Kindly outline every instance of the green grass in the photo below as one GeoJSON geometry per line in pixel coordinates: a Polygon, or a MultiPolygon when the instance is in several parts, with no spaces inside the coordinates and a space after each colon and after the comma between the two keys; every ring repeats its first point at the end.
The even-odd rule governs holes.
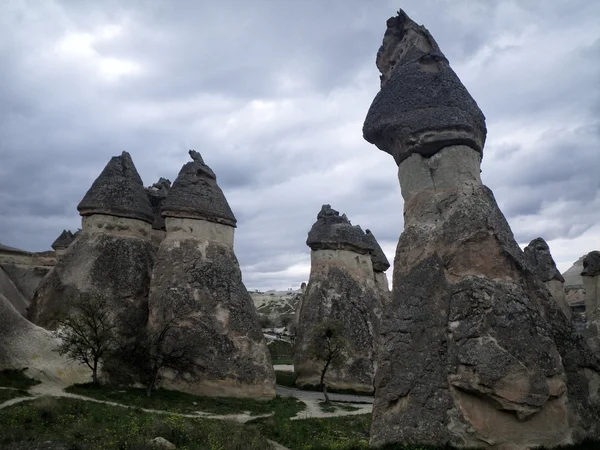
{"type": "Polygon", "coordinates": [[[290,343],[283,341],[275,340],[268,343],[268,349],[271,355],[272,360],[273,364],[293,364],[293,347],[290,343]]]}
{"type": "Polygon", "coordinates": [[[146,394],[145,389],[131,388],[115,388],[108,386],[95,386],[91,383],[71,386],[65,390],[72,393],[107,401],[115,402],[140,408],[162,410],[173,412],[190,414],[199,411],[208,412],[221,415],[249,412],[253,415],[275,413],[289,418],[306,407],[303,403],[293,398],[286,398],[278,397],[269,401],[262,401],[247,399],[215,397],[203,397],[176,391],[161,389],[152,392],[150,398],[146,394]]]}
{"type": "Polygon", "coordinates": [[[339,450],[368,449],[369,430],[371,422],[371,414],[321,419],[311,419],[292,421],[272,417],[258,420],[251,426],[257,427],[264,436],[281,444],[291,449],[315,450],[320,449],[335,449],[339,450]]]}
{"type": "Polygon", "coordinates": [[[21,450],[33,448],[81,450],[136,450],[149,449],[148,440],[160,436],[175,444],[179,450],[188,449],[218,449],[222,450],[239,449],[262,450],[270,447],[258,429],[227,421],[199,419],[190,419],[167,415],[155,415],[143,412],[138,409],[127,409],[73,399],[44,397],[33,401],[18,404],[0,411],[0,421],[2,428],[0,435],[0,448],[7,450],[21,450]]]}
{"type": "Polygon", "coordinates": [[[22,397],[27,397],[31,395],[24,390],[20,389],[0,389],[0,403],[2,403],[8,400],[15,398],[22,397]]]}
{"type": "Polygon", "coordinates": [[[0,386],[5,387],[10,387],[14,388],[27,390],[32,386],[39,384],[40,382],[39,380],[33,379],[27,376],[24,372],[25,369],[21,370],[12,369],[0,370],[0,386]]]}

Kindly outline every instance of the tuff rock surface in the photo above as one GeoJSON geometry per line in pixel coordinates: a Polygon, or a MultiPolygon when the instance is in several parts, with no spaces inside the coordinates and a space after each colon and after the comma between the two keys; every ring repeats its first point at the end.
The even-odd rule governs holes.
{"type": "Polygon", "coordinates": [[[297,386],[318,385],[324,362],[317,359],[309,352],[312,330],[325,321],[342,323],[342,335],[348,346],[346,358],[328,369],[325,383],[333,388],[372,392],[375,367],[375,355],[381,308],[388,294],[376,285],[372,261],[373,243],[359,226],[353,226],[345,215],[340,215],[328,205],[323,205],[308,235],[307,244],[311,249],[311,270],[308,284],[299,304],[297,335],[294,355],[297,386]]]}
{"type": "Polygon", "coordinates": [[[258,316],[251,298],[243,283],[240,269],[233,248],[235,218],[217,182],[214,173],[202,160],[198,152],[190,152],[193,161],[184,165],[164,202],[162,211],[166,226],[166,236],[160,244],[153,274],[149,302],[149,330],[158,331],[170,320],[176,320],[178,325],[166,344],[175,348],[181,342],[193,343],[195,347],[190,349],[196,355],[194,363],[184,374],[176,377],[166,371],[164,387],[204,395],[246,397],[266,399],[275,397],[275,378],[270,356],[260,328],[258,316]]]}
{"type": "Polygon", "coordinates": [[[399,177],[404,204],[404,226],[395,255],[392,299],[383,312],[375,385],[376,389],[371,434],[371,445],[410,443],[486,448],[517,449],[559,445],[599,436],[600,364],[580,338],[539,277],[530,268],[490,190],[480,182],[480,165],[485,132],[483,116],[440,52],[431,35],[401,12],[389,21],[383,45],[378,54],[378,66],[382,73],[382,88],[369,110],[364,128],[365,138],[394,156],[399,166],[399,177]]]}
{"type": "Polygon", "coordinates": [[[90,382],[90,372],[87,366],[69,362],[66,357],[60,355],[56,351],[60,342],[50,332],[31,323],[15,310],[11,303],[4,295],[0,294],[0,353],[0,370],[11,369],[27,369],[27,374],[33,378],[43,381],[51,381],[66,386],[78,383],[90,382]]]}
{"type": "Polygon", "coordinates": [[[524,249],[524,253],[527,261],[533,270],[545,284],[554,299],[560,308],[567,317],[571,318],[571,310],[566,300],[564,284],[564,279],[557,268],[554,260],[550,252],[549,246],[543,238],[539,237],[530,242],[524,249]]]}
{"type": "Polygon", "coordinates": [[[145,189],[153,212],[154,218],[152,225],[152,240],[155,245],[158,246],[164,237],[166,232],[165,222],[161,213],[162,209],[162,205],[168,194],[171,186],[171,181],[162,177],[158,181],[151,186],[145,189]]]}
{"type": "Polygon", "coordinates": [[[63,230],[57,238],[51,245],[52,249],[56,251],[65,250],[72,243],[74,239],[74,235],[71,231],[63,230]]]}
{"type": "Polygon", "coordinates": [[[87,193],[78,207],[82,216],[82,231],[59,259],[55,267],[40,283],[29,310],[29,317],[31,321],[45,328],[54,328],[58,318],[69,314],[69,303],[83,297],[101,297],[110,299],[111,307],[116,318],[123,321],[122,327],[129,326],[125,323],[144,322],[147,315],[147,299],[156,250],[150,242],[151,233],[152,211],[141,180],[128,153],[124,152],[121,156],[113,157],[87,193]]]}
{"type": "Polygon", "coordinates": [[[368,228],[365,232],[373,247],[373,251],[371,253],[371,257],[373,266],[375,282],[384,292],[389,293],[388,281],[385,272],[390,266],[389,262],[382,249],[372,232],[368,228]]]}
{"type": "Polygon", "coordinates": [[[585,303],[586,319],[585,330],[583,334],[588,344],[600,359],[600,251],[591,251],[583,258],[581,277],[582,275],[585,291],[585,303]]]}

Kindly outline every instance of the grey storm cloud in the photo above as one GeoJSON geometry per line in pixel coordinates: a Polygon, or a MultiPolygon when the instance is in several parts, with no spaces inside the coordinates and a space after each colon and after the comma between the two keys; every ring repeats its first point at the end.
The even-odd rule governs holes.
{"type": "Polygon", "coordinates": [[[18,0],[0,3],[0,242],[33,251],[46,250],[63,228],[76,229],[81,222],[75,207],[111,156],[129,150],[146,186],[163,176],[174,180],[190,148],[198,150],[213,169],[239,221],[234,244],[248,288],[288,288],[307,280],[311,262],[305,238],[322,204],[329,203],[356,223],[373,231],[391,262],[402,225],[402,200],[393,159],[362,140],[362,121],[379,86],[375,57],[388,19],[400,7],[432,32],[454,68],[485,113],[489,132],[482,165],[484,182],[492,188],[520,244],[540,235],[546,238],[561,268],[600,243],[599,126],[600,80],[600,6],[597,2],[559,0],[542,4],[528,0],[500,2],[476,1],[378,1],[342,0],[252,1],[82,0],[37,2],[18,0]]]}

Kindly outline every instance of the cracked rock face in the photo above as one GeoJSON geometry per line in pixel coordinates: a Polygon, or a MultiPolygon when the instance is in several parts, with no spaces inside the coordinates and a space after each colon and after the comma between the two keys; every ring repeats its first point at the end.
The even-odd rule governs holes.
{"type": "MultiPolygon", "coordinates": [[[[405,142],[405,130],[413,127],[413,118],[382,100],[388,90],[405,84],[425,96],[431,94],[432,108],[452,104],[461,111],[472,111],[474,102],[466,92],[460,99],[436,87],[448,65],[444,60],[437,73],[406,65],[419,64],[424,49],[437,47],[427,31],[410,21],[403,12],[390,22],[377,63],[395,38],[408,61],[383,67],[382,90],[371,106],[365,125],[365,137],[396,157],[404,206],[404,227],[395,255],[392,299],[383,311],[375,381],[376,389],[370,445],[407,443],[486,448],[520,449],[564,444],[599,435],[600,364],[561,311],[541,279],[532,270],[489,189],[480,180],[481,149],[485,127],[473,113],[468,115],[471,143],[439,138],[437,151],[412,151],[399,158],[397,142],[405,142]],[[377,129],[375,116],[383,125],[377,129]]],[[[413,95],[405,90],[395,90],[399,97],[413,95]]],[[[445,120],[443,111],[436,120],[445,120]]]]}
{"type": "Polygon", "coordinates": [[[157,332],[167,321],[175,319],[179,325],[166,344],[175,348],[181,343],[192,343],[190,350],[194,355],[194,362],[185,373],[176,378],[165,372],[164,387],[202,395],[269,399],[275,397],[275,378],[270,356],[262,332],[253,302],[242,281],[242,275],[233,248],[235,219],[222,192],[216,183],[216,177],[197,152],[192,152],[193,162],[184,165],[164,203],[163,210],[166,227],[166,237],[161,241],[153,274],[149,303],[149,329],[157,332]],[[215,204],[207,201],[212,197],[216,199],[215,204]]]}
{"type": "Polygon", "coordinates": [[[600,251],[592,251],[585,256],[583,260],[581,275],[582,276],[585,290],[585,298],[586,322],[583,335],[588,344],[600,359],[600,251]]]}
{"type": "Polygon", "coordinates": [[[340,215],[328,205],[324,205],[309,233],[307,243],[311,248],[311,270],[309,282],[302,296],[298,311],[298,330],[295,348],[295,366],[297,386],[318,385],[324,362],[313,357],[308,350],[312,336],[311,332],[323,322],[329,320],[342,323],[342,336],[348,345],[347,358],[328,369],[325,381],[329,387],[368,392],[373,392],[373,383],[376,343],[382,306],[390,292],[385,292],[376,283],[372,261],[373,243],[359,227],[352,225],[345,215],[340,215]]]}
{"type": "Polygon", "coordinates": [[[543,238],[539,237],[530,242],[528,246],[524,248],[524,253],[527,260],[534,272],[545,284],[554,299],[560,308],[567,317],[571,319],[571,310],[566,300],[564,280],[557,267],[553,259],[548,245],[543,238]]]}
{"type": "Polygon", "coordinates": [[[108,298],[115,316],[128,321],[133,320],[145,323],[145,318],[150,280],[156,252],[150,241],[151,233],[152,211],[141,180],[130,156],[125,152],[120,157],[113,157],[87,193],[78,207],[82,216],[82,230],[57,261],[56,265],[42,281],[38,287],[29,310],[29,319],[38,325],[47,328],[56,328],[58,318],[69,314],[68,300],[87,296],[108,298]]]}

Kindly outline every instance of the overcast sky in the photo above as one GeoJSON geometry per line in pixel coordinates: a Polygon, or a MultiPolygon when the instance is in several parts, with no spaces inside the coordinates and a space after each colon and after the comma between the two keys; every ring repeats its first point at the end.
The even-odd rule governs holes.
{"type": "Polygon", "coordinates": [[[306,235],[324,202],[347,214],[353,223],[372,230],[392,263],[398,237],[403,228],[401,199],[394,159],[363,140],[361,129],[366,112],[380,85],[375,59],[388,19],[401,6],[415,21],[427,27],[486,116],[488,132],[483,162],[483,182],[491,187],[520,245],[538,236],[545,237],[562,272],[581,255],[600,246],[600,2],[585,0],[520,1],[250,0],[163,1],[5,0],[0,2],[0,243],[33,251],[46,250],[64,228],[75,230],[81,225],[76,206],[111,156],[129,151],[146,186],[163,176],[173,181],[182,165],[188,161],[187,149],[197,149],[214,171],[238,220],[234,245],[248,289],[292,288],[307,280],[310,266],[306,235]]]}

